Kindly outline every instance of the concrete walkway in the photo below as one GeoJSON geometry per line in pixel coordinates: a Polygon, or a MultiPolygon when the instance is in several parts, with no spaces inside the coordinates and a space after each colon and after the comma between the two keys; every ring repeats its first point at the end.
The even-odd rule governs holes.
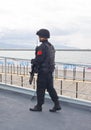
{"type": "Polygon", "coordinates": [[[35,99],[31,101],[31,97],[28,95],[23,94],[6,90],[0,89],[0,130],[91,130],[91,108],[89,107],[83,106],[65,102],[61,102],[62,110],[58,112],[54,113],[49,112],[49,109],[54,106],[53,105],[52,101],[48,100],[48,99],[46,100],[44,105],[43,106],[43,111],[41,112],[33,112],[29,111],[29,108],[34,106],[36,103],[36,99],[35,99]]]}

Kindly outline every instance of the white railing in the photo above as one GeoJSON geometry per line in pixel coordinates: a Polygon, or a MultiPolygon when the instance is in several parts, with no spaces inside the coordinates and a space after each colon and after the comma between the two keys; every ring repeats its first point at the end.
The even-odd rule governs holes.
{"type": "MultiPolygon", "coordinates": [[[[91,100],[91,67],[90,65],[80,64],[66,63],[60,62],[56,62],[55,70],[54,75],[54,85],[58,94],[74,98],[78,98],[82,99],[91,100]]],[[[5,57],[1,56],[0,59],[0,81],[1,83],[15,85],[19,87],[20,86],[27,88],[31,88],[36,89],[36,74],[35,76],[32,85],[29,84],[29,73],[31,70],[31,59],[15,58],[9,57],[5,57]]],[[[25,51],[24,49],[23,51],[25,51]]]]}

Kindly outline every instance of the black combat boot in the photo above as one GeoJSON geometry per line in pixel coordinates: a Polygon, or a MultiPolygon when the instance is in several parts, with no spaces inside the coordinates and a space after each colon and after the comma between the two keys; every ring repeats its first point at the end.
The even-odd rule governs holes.
{"type": "Polygon", "coordinates": [[[28,110],[33,111],[42,111],[42,107],[38,105],[37,105],[35,106],[33,107],[35,108],[31,108],[28,110]]]}
{"type": "Polygon", "coordinates": [[[57,101],[52,109],[48,110],[51,112],[55,112],[62,109],[61,108],[61,107],[58,101],[57,101]]]}

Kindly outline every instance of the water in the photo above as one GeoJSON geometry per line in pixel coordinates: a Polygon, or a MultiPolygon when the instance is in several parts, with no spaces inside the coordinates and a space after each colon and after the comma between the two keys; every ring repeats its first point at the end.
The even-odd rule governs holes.
{"type": "Polygon", "coordinates": [[[57,51],[56,54],[56,62],[61,62],[68,63],[79,64],[83,64],[90,65],[91,63],[91,51],[57,51]]]}
{"type": "MultiPolygon", "coordinates": [[[[76,64],[83,64],[90,65],[91,63],[91,51],[56,51],[56,55],[55,60],[57,62],[70,63],[73,64],[71,63],[76,64]]],[[[35,52],[33,51],[0,51],[0,56],[9,57],[16,58],[27,59],[31,59],[35,57],[35,52]]]]}

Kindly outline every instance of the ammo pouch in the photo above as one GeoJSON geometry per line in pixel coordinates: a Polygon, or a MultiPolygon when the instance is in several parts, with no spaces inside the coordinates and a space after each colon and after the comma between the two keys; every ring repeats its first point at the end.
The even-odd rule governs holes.
{"type": "Polygon", "coordinates": [[[55,71],[54,70],[54,65],[50,66],[52,65],[46,65],[45,63],[41,65],[40,71],[44,73],[47,73],[55,71]]]}

